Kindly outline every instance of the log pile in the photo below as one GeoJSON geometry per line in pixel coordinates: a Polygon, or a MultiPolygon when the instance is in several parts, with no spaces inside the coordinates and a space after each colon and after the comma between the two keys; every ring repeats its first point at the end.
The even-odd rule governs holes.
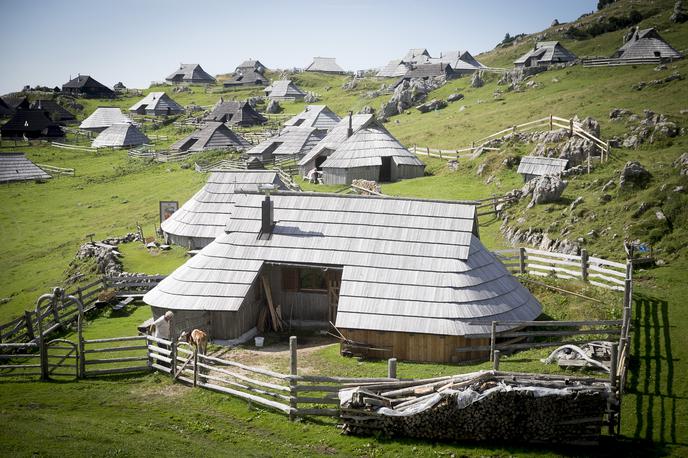
{"type": "Polygon", "coordinates": [[[356,387],[348,393],[340,393],[343,430],[347,433],[357,435],[381,434],[390,437],[410,437],[438,440],[500,441],[542,443],[594,444],[598,442],[608,405],[615,403],[608,383],[591,379],[483,371],[461,376],[440,378],[430,381],[402,382],[356,387]]]}

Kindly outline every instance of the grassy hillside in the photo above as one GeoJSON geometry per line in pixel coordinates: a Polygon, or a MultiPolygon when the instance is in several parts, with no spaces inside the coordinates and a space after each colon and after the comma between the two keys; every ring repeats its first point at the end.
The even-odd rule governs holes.
{"type": "MultiPolygon", "coordinates": [[[[525,202],[510,210],[512,216],[525,218],[527,227],[541,228],[554,238],[569,224],[571,240],[582,236],[590,253],[621,260],[623,238],[652,242],[665,266],[637,271],[631,372],[623,405],[622,442],[596,451],[618,455],[688,454],[688,335],[680,330],[688,325],[686,272],[688,268],[687,194],[671,192],[677,186],[688,188],[688,177],[680,175],[671,163],[688,148],[688,135],[644,145],[639,150],[613,149],[611,160],[588,175],[571,178],[561,203],[525,208],[525,202]],[[620,171],[627,160],[638,160],[654,175],[647,189],[631,193],[612,190],[612,201],[600,203],[601,187],[610,180],[618,181],[620,171]],[[583,204],[569,213],[568,202],[583,196],[583,204]],[[643,201],[650,207],[644,215],[631,217],[643,201]],[[661,209],[668,221],[659,223],[655,215],[661,209]],[[594,229],[599,237],[586,235],[594,229]]],[[[289,424],[283,418],[220,395],[182,388],[157,375],[64,383],[3,383],[0,389],[0,418],[7,427],[0,439],[0,451],[7,456],[84,454],[137,455],[154,443],[167,443],[220,456],[231,450],[243,455],[323,455],[346,456],[416,455],[517,455],[590,454],[594,451],[441,444],[341,437],[330,422],[311,421],[289,424]]],[[[0,249],[0,300],[0,322],[31,308],[37,296],[63,281],[74,253],[90,232],[98,239],[133,231],[138,221],[149,236],[158,222],[158,200],[186,201],[204,183],[206,176],[180,166],[130,160],[122,150],[93,153],[72,152],[41,145],[19,147],[35,162],[76,168],[76,177],[57,178],[44,183],[19,183],[0,186],[0,230],[5,237],[0,249]]],[[[510,93],[489,74],[484,88],[470,88],[468,77],[452,81],[429,95],[439,99],[458,91],[466,97],[439,111],[422,114],[413,109],[392,118],[385,126],[405,144],[456,149],[506,127],[553,114],[560,116],[591,116],[599,119],[604,140],[625,133],[630,125],[609,120],[608,111],[618,107],[641,113],[646,108],[666,115],[684,129],[688,127],[688,84],[686,79],[637,91],[631,85],[667,76],[673,72],[688,75],[688,60],[670,64],[668,70],[657,71],[651,66],[588,69],[578,66],[545,72],[532,78],[538,87],[510,93]]],[[[502,151],[488,153],[473,161],[460,161],[457,171],[450,171],[444,161],[425,158],[428,176],[382,186],[386,194],[445,199],[476,199],[504,193],[521,185],[521,177],[501,164],[505,156],[529,154],[533,145],[509,145],[502,151]],[[486,172],[478,177],[477,168],[484,163],[486,172]]],[[[341,115],[369,105],[377,109],[390,95],[369,94],[392,80],[363,79],[353,91],[341,89],[347,77],[304,73],[291,76],[302,89],[318,94],[322,102],[341,115]]],[[[688,24],[676,25],[667,21],[673,1],[642,2],[623,0],[572,25],[583,30],[605,16],[624,15],[635,7],[644,17],[640,26],[655,26],[678,49],[688,49],[688,24]]],[[[126,270],[167,274],[187,259],[181,248],[154,257],[138,244],[122,246],[126,270]]],[[[624,29],[581,40],[562,38],[568,24],[546,30],[544,39],[558,39],[578,55],[608,55],[620,45],[624,29]]],[[[212,106],[221,97],[239,99],[261,94],[260,88],[233,90],[192,86],[190,93],[172,94],[169,87],[154,87],[141,91],[165,90],[182,105],[212,106]]],[[[93,336],[120,335],[150,313],[144,306],[118,319],[101,315],[88,324],[93,336]]],[[[315,354],[314,364],[349,373],[384,370],[383,364],[342,361],[331,347],[315,354]]],[[[483,63],[504,67],[533,44],[534,35],[511,46],[478,56],[483,63]]],[[[484,366],[401,365],[401,373],[420,375],[464,371],[484,366]]],[[[481,220],[480,236],[489,248],[505,247],[497,219],[481,220]]],[[[117,105],[126,110],[141,97],[129,96],[112,101],[78,100],[85,106],[78,118],[82,119],[99,105],[117,105]]],[[[506,368],[537,368],[541,352],[519,354],[505,361],[506,368]]],[[[171,137],[160,148],[184,135],[169,124],[152,132],[171,137]]],[[[285,114],[301,112],[305,103],[284,103],[285,114]]],[[[547,307],[556,307],[559,296],[551,296],[547,307]]],[[[0,153],[16,150],[5,142],[0,153]]],[[[576,312],[582,315],[593,312],[583,307],[576,312]]],[[[562,303],[562,314],[573,307],[562,303]]],[[[324,188],[303,184],[310,191],[324,188]]]]}

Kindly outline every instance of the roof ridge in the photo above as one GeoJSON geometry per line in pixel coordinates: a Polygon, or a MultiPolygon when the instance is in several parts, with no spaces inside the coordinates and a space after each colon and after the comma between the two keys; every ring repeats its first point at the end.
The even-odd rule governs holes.
{"type": "MultiPolygon", "coordinates": [[[[401,201],[422,202],[441,203],[463,205],[477,205],[479,201],[461,200],[451,200],[431,199],[412,197],[382,195],[384,196],[368,195],[355,195],[339,194],[324,192],[313,192],[283,191],[278,190],[271,192],[271,196],[279,195],[286,196],[328,197],[345,198],[359,198],[379,200],[394,200],[401,201]]],[[[256,195],[263,195],[264,193],[260,191],[243,191],[239,194],[256,195]]]]}

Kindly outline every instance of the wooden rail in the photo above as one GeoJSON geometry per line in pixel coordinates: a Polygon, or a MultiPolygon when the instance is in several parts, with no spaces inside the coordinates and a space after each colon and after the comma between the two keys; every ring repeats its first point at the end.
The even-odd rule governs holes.
{"type": "Polygon", "coordinates": [[[71,168],[65,168],[53,166],[45,164],[35,164],[40,168],[51,175],[62,175],[75,176],[75,169],[71,168]]]}
{"type": "Polygon", "coordinates": [[[625,58],[627,59],[619,58],[597,58],[583,59],[582,61],[583,67],[619,66],[634,65],[657,65],[663,62],[661,56],[656,58],[625,58]]]}

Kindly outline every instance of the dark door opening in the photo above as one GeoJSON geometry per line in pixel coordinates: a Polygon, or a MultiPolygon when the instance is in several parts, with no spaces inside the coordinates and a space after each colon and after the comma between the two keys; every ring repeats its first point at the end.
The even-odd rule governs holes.
{"type": "Polygon", "coordinates": [[[381,159],[382,161],[380,169],[379,182],[390,182],[391,180],[392,157],[388,156],[389,157],[382,157],[381,159]]]}
{"type": "Polygon", "coordinates": [[[327,156],[320,155],[322,156],[317,157],[315,161],[315,166],[318,171],[321,171],[322,169],[322,164],[327,160],[327,156]]]}

